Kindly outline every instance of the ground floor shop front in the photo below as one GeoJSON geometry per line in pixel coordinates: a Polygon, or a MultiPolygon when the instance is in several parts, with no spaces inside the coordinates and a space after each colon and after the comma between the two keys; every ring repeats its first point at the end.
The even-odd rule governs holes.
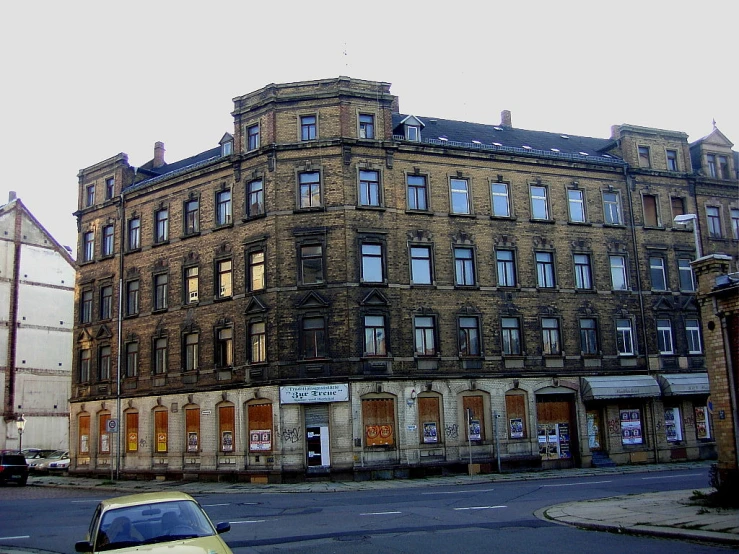
{"type": "Polygon", "coordinates": [[[560,468],[604,464],[644,463],[713,458],[716,448],[712,439],[707,380],[644,375],[600,378],[460,379],[342,382],[296,386],[248,386],[226,390],[72,403],[70,472],[87,474],[184,478],[227,477],[244,480],[275,482],[318,475],[375,478],[402,477],[447,471],[507,471],[522,467],[560,468]]]}

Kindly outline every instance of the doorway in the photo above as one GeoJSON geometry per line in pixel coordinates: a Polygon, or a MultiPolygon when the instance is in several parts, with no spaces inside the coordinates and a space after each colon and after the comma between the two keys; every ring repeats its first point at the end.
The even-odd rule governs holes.
{"type": "Polygon", "coordinates": [[[308,472],[322,472],[330,469],[330,452],[329,447],[330,443],[329,432],[329,404],[306,405],[304,414],[306,434],[306,464],[308,472]]]}

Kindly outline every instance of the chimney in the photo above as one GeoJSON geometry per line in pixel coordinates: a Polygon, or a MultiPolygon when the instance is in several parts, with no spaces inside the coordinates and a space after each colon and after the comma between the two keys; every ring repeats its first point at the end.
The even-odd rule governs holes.
{"type": "Polygon", "coordinates": [[[9,196],[8,203],[15,201],[17,197],[16,196],[16,192],[11,190],[10,192],[9,190],[9,196]]]}
{"type": "Polygon", "coordinates": [[[503,110],[501,113],[501,124],[499,124],[503,127],[512,127],[512,123],[511,112],[510,110],[503,110]]]}
{"type": "Polygon", "coordinates": [[[154,151],[153,168],[159,168],[167,164],[164,159],[165,149],[163,142],[157,141],[154,147],[154,151]]]}

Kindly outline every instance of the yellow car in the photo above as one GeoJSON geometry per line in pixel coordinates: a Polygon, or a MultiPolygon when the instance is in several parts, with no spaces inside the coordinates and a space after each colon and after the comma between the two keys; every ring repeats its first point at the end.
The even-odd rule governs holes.
{"type": "Polygon", "coordinates": [[[130,552],[162,553],[183,552],[194,554],[233,554],[219,535],[230,530],[229,522],[213,524],[197,501],[189,495],[181,492],[157,492],[122,496],[102,501],[97,506],[90,524],[86,540],[75,543],[76,552],[95,553],[115,550],[119,553],[130,552]]]}

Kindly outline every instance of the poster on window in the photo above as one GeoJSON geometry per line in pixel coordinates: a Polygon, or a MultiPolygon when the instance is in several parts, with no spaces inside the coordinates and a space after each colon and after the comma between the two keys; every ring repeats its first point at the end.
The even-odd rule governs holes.
{"type": "Polygon", "coordinates": [[[110,451],[110,447],[109,434],[106,433],[101,435],[101,452],[104,453],[109,453],[110,451]]]}
{"type": "Polygon", "coordinates": [[[621,433],[623,445],[635,445],[643,443],[642,429],[639,410],[620,410],[621,433]]]}
{"type": "Polygon", "coordinates": [[[599,414],[596,412],[587,412],[587,425],[588,445],[590,450],[595,450],[600,449],[600,435],[599,414]]]}
{"type": "Polygon", "coordinates": [[[469,429],[469,436],[470,440],[481,440],[481,425],[480,420],[470,420],[469,429]]]}
{"type": "Polygon", "coordinates": [[[271,430],[261,429],[263,430],[250,430],[250,451],[271,451],[271,430]]]}
{"type": "Polygon", "coordinates": [[[665,428],[666,440],[669,442],[676,442],[682,440],[682,436],[679,413],[679,408],[665,408],[665,428]]]}
{"type": "Polygon", "coordinates": [[[423,443],[438,443],[438,437],[437,422],[423,422],[423,443]]]}
{"type": "Polygon", "coordinates": [[[188,452],[198,452],[199,448],[199,441],[197,432],[188,432],[188,441],[187,448],[188,452]]]}
{"type": "Polygon", "coordinates": [[[513,418],[509,420],[510,432],[510,438],[523,438],[524,436],[523,426],[523,422],[522,418],[513,418]]]}
{"type": "Polygon", "coordinates": [[[700,407],[695,407],[695,413],[696,435],[698,439],[710,439],[710,430],[706,407],[700,407]]]}
{"type": "Polygon", "coordinates": [[[163,432],[159,432],[157,435],[157,443],[156,452],[167,452],[167,433],[163,432]]]}
{"type": "Polygon", "coordinates": [[[224,452],[233,452],[233,435],[232,431],[228,430],[222,432],[221,445],[221,450],[224,452]]]}
{"type": "Polygon", "coordinates": [[[83,453],[89,453],[89,435],[82,435],[80,441],[80,452],[83,453]]]}
{"type": "Polygon", "coordinates": [[[570,440],[569,423],[559,423],[557,426],[557,435],[559,455],[559,459],[568,459],[571,457],[570,444],[570,440]]]}
{"type": "Polygon", "coordinates": [[[127,449],[131,452],[137,451],[138,445],[138,439],[137,432],[129,432],[127,436],[128,444],[127,449]]]}

